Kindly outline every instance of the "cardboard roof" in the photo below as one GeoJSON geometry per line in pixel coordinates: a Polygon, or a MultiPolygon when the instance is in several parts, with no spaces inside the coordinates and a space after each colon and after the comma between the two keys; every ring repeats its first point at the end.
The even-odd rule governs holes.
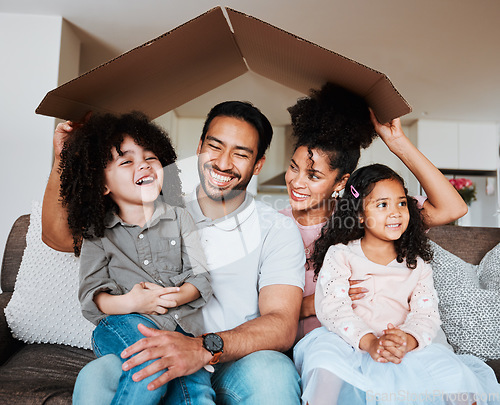
{"type": "Polygon", "coordinates": [[[47,93],[36,110],[37,114],[78,121],[89,111],[119,113],[140,110],[153,119],[243,74],[249,70],[307,95],[312,88],[320,88],[327,80],[340,85],[364,97],[375,113],[380,122],[385,122],[411,112],[411,107],[384,74],[246,14],[227,8],[216,7],[180,26],[103,64],[47,93]]]}

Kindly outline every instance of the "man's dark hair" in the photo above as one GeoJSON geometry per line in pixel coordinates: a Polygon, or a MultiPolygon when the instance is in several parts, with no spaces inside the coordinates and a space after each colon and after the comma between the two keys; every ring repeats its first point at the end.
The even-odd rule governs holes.
{"type": "Polygon", "coordinates": [[[259,135],[258,148],[256,159],[256,161],[263,157],[271,142],[273,133],[272,127],[266,116],[257,108],[248,102],[236,101],[227,101],[216,105],[212,108],[208,114],[202,131],[201,140],[203,143],[211,122],[215,117],[222,116],[235,118],[246,122],[253,126],[257,131],[259,135]]]}

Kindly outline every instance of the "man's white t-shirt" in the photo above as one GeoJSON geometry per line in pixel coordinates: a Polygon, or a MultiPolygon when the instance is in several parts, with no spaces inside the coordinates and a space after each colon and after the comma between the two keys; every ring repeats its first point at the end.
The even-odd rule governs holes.
{"type": "Polygon", "coordinates": [[[296,286],[303,289],[305,274],[304,266],[305,262],[304,248],[299,231],[291,219],[279,213],[264,203],[256,202],[248,192],[243,203],[234,212],[222,218],[212,220],[204,216],[199,205],[195,191],[187,199],[186,206],[195,221],[206,257],[212,281],[213,296],[203,308],[204,328],[206,333],[229,330],[259,316],[258,298],[260,289],[266,286],[279,284],[296,286]]]}

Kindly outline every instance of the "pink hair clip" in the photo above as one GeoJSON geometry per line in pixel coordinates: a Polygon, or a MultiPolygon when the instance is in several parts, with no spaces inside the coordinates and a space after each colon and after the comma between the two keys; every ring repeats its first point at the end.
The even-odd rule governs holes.
{"type": "Polygon", "coordinates": [[[352,184],[350,187],[352,195],[356,198],[360,197],[359,196],[359,193],[357,191],[352,184]]]}

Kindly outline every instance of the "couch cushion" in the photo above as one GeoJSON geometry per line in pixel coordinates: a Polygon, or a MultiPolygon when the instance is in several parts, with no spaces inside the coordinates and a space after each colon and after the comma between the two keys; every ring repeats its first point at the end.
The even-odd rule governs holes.
{"type": "Polygon", "coordinates": [[[75,381],[81,368],[96,357],[91,351],[62,345],[32,344],[23,347],[0,368],[0,397],[5,404],[70,404],[75,381]]]}
{"type": "Polygon", "coordinates": [[[500,360],[490,360],[492,361],[487,361],[486,364],[488,364],[493,370],[494,371],[498,381],[500,382],[500,360]]]}
{"type": "Polygon", "coordinates": [[[487,253],[479,265],[474,265],[467,263],[436,244],[432,243],[434,258],[432,263],[435,287],[438,293],[442,327],[450,343],[457,354],[471,354],[486,360],[493,360],[500,359],[500,295],[500,290],[496,289],[496,283],[489,283],[488,277],[497,277],[500,267],[500,243],[487,253]],[[479,274],[483,274],[483,284],[479,278],[479,274]],[[487,289],[488,284],[493,289],[487,289]]]}
{"type": "Polygon", "coordinates": [[[1,288],[3,292],[13,292],[16,279],[26,245],[26,234],[29,223],[29,215],[23,215],[16,220],[9,234],[6,244],[2,262],[1,281],[1,288]]]}
{"type": "Polygon", "coordinates": [[[72,253],[64,253],[56,251],[50,248],[41,241],[41,205],[34,201],[29,226],[26,238],[27,244],[16,281],[15,288],[11,299],[5,310],[6,319],[15,337],[27,343],[48,343],[65,344],[77,347],[90,348],[91,336],[94,325],[83,317],[78,299],[79,271],[79,262],[72,253]]]}
{"type": "Polygon", "coordinates": [[[429,238],[446,250],[452,253],[468,263],[479,264],[484,255],[500,242],[500,228],[472,227],[465,227],[448,225],[431,228],[428,233],[429,238]]]}
{"type": "Polygon", "coordinates": [[[5,319],[4,309],[13,294],[9,292],[4,292],[0,294],[0,365],[2,364],[24,344],[13,337],[5,319]]]}

